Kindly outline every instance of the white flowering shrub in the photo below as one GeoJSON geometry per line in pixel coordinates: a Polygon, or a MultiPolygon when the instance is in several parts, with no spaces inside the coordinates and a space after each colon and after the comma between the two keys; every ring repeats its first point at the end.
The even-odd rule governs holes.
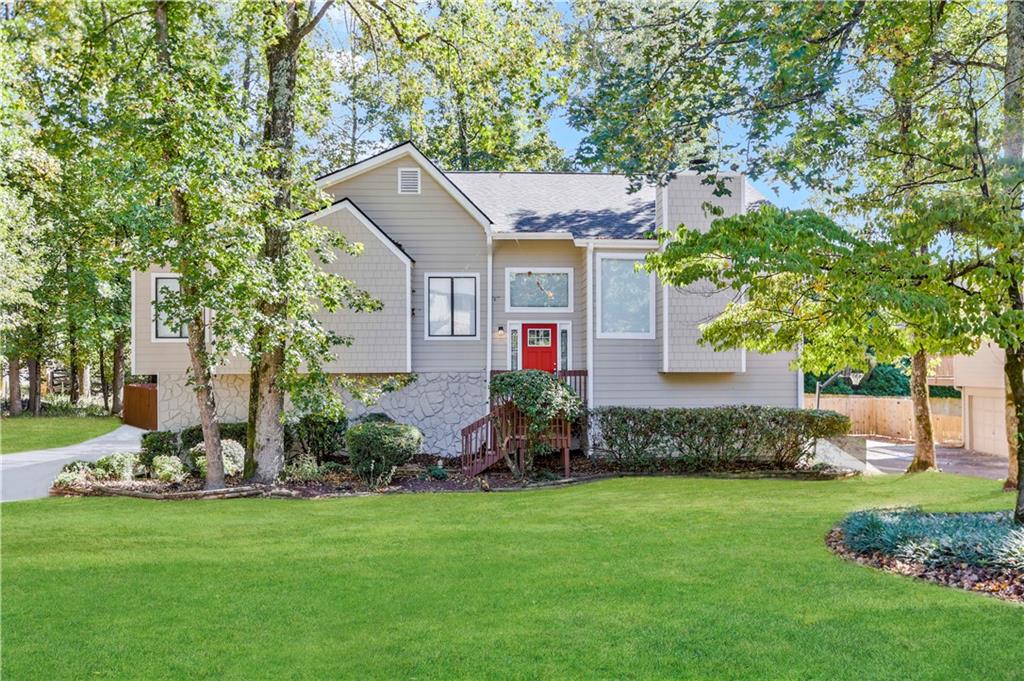
{"type": "Polygon", "coordinates": [[[89,481],[93,479],[93,464],[85,461],[77,460],[65,465],[56,477],[52,485],[55,488],[75,488],[87,485],[89,481]]]}
{"type": "Polygon", "coordinates": [[[139,460],[138,452],[120,452],[110,454],[97,460],[93,469],[94,475],[98,480],[106,480],[129,481],[134,478],[134,470],[139,460]]]}
{"type": "Polygon", "coordinates": [[[187,478],[187,471],[183,463],[177,456],[164,455],[160,455],[153,458],[151,467],[153,477],[163,482],[176,483],[180,482],[187,478]]]}
{"type": "MultiPolygon", "coordinates": [[[[222,457],[225,475],[231,476],[240,474],[243,470],[245,451],[244,447],[235,440],[226,439],[221,441],[222,457]]],[[[206,478],[207,468],[205,446],[203,442],[199,442],[190,449],[188,453],[189,464],[197,477],[206,478]]]]}

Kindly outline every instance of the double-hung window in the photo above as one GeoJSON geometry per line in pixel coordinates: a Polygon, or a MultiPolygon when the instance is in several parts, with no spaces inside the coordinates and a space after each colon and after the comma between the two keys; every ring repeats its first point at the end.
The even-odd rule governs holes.
{"type": "Polygon", "coordinates": [[[161,341],[175,341],[187,339],[188,335],[187,325],[174,326],[170,321],[166,313],[161,310],[169,294],[177,294],[180,290],[180,278],[176,275],[158,275],[153,275],[154,323],[154,340],[161,341]]]}
{"type": "Polygon", "coordinates": [[[425,275],[426,303],[427,308],[426,339],[479,339],[478,320],[478,303],[479,275],[459,273],[429,273],[425,275]]]}
{"type": "Polygon", "coordinates": [[[655,339],[655,282],[653,274],[638,269],[638,263],[643,261],[645,255],[598,253],[597,258],[598,284],[597,305],[597,337],[612,339],[655,339]]]}

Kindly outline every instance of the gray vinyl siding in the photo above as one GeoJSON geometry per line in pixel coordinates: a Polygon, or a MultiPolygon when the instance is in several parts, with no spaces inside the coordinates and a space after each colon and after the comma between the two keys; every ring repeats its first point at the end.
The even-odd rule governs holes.
{"type": "MultiPolygon", "coordinates": [[[[742,353],[738,350],[718,352],[698,342],[701,335],[700,326],[714,318],[732,298],[732,291],[716,292],[710,285],[698,282],[683,289],[669,289],[668,301],[669,335],[667,347],[667,361],[663,368],[670,372],[736,372],[742,369],[742,353]]],[[[704,203],[710,203],[721,208],[725,216],[741,213],[745,204],[745,181],[740,175],[730,174],[724,176],[731,195],[715,198],[712,186],[703,184],[700,176],[693,174],[682,174],[658,190],[656,200],[658,221],[673,230],[682,225],[690,229],[707,230],[715,217],[705,210],[704,203]]],[[[664,308],[659,307],[659,315],[663,315],[664,308]]]]}
{"type": "MultiPolygon", "coordinates": [[[[788,367],[794,353],[782,353],[765,356],[746,352],[746,371],[740,372],[741,364],[734,371],[710,372],[697,368],[688,372],[668,373],[662,372],[662,351],[665,326],[662,310],[663,285],[655,286],[655,339],[593,339],[594,354],[591,378],[595,406],[680,407],[750,404],[792,407],[798,406],[796,376],[788,367]]],[[[599,295],[600,278],[595,268],[593,283],[595,296],[599,295]]],[[[622,252],[611,248],[594,250],[595,265],[599,252],[622,252]]],[[[743,352],[735,351],[741,361],[743,352]]],[[[669,327],[676,323],[670,316],[669,327]]]]}
{"type": "Polygon", "coordinates": [[[486,368],[485,341],[488,337],[486,300],[487,284],[487,241],[484,229],[452,196],[425,171],[421,170],[421,193],[417,195],[401,195],[397,193],[397,169],[417,165],[411,157],[404,157],[324,189],[336,199],[348,197],[415,261],[412,273],[412,368],[414,372],[481,371],[486,368]],[[425,313],[423,279],[426,272],[453,272],[479,274],[478,326],[480,338],[476,340],[424,339],[425,313]]]}
{"type": "MultiPolygon", "coordinates": [[[[737,372],[742,370],[742,351],[738,349],[717,351],[708,345],[699,342],[702,333],[700,327],[713,319],[733,297],[733,291],[716,291],[709,285],[697,283],[682,289],[671,287],[667,288],[668,302],[668,326],[670,333],[665,371],[673,372],[737,372]]],[[[663,315],[664,307],[659,307],[659,315],[663,315]]]]}
{"type": "MultiPolygon", "coordinates": [[[[494,327],[503,326],[508,330],[510,321],[536,321],[571,322],[572,362],[570,369],[586,369],[586,249],[577,247],[569,240],[510,241],[497,239],[494,243],[493,273],[494,277],[494,327]],[[533,312],[506,312],[505,292],[506,284],[506,272],[507,268],[537,267],[573,268],[573,312],[563,312],[540,310],[533,312]]],[[[508,338],[493,337],[492,360],[494,369],[503,370],[508,368],[508,338]]]]}
{"type": "Polygon", "coordinates": [[[154,341],[153,273],[170,273],[170,269],[153,266],[143,272],[133,272],[134,298],[132,302],[134,321],[132,348],[134,363],[133,373],[144,375],[166,373],[185,373],[189,366],[189,355],[186,342],[174,340],[154,341]]]}
{"type": "Polygon", "coordinates": [[[406,263],[369,230],[347,209],[340,209],[318,218],[316,222],[344,235],[349,242],[363,244],[363,252],[357,257],[341,254],[332,262],[324,264],[323,269],[328,272],[341,274],[383,303],[383,309],[371,313],[359,312],[343,309],[333,313],[322,311],[317,315],[325,329],[352,339],[352,345],[336,347],[335,351],[336,361],[325,364],[324,369],[329,373],[388,373],[408,371],[407,360],[408,312],[406,263]]]}

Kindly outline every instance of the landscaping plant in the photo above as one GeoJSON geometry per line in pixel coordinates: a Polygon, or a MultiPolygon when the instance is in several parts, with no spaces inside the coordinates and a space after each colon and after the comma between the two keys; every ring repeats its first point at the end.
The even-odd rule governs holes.
{"type": "Polygon", "coordinates": [[[835,412],[752,406],[675,409],[659,409],[604,407],[593,410],[592,417],[600,434],[596,448],[627,469],[642,470],[651,468],[662,458],[687,471],[706,471],[742,468],[792,469],[808,460],[815,439],[845,435],[850,429],[850,418],[835,412]]]}
{"type": "MultiPolygon", "coordinates": [[[[149,465],[158,456],[171,457],[177,457],[181,450],[177,434],[171,431],[154,431],[145,433],[142,437],[140,460],[143,465],[149,465]]],[[[201,442],[201,435],[195,442],[201,442]]],[[[195,444],[194,442],[188,449],[195,444]]]]}
{"type": "Polygon", "coordinates": [[[178,483],[184,481],[188,476],[188,472],[181,460],[176,456],[160,455],[153,458],[151,466],[152,477],[164,482],[173,483],[178,483]]]}
{"type": "Polygon", "coordinates": [[[112,453],[97,460],[93,468],[93,473],[96,479],[104,480],[131,481],[134,477],[134,470],[139,461],[138,453],[112,453]]]}
{"type": "MultiPolygon", "coordinates": [[[[244,447],[236,441],[226,439],[221,441],[224,473],[226,477],[241,474],[245,454],[244,447]]],[[[198,477],[206,478],[206,466],[207,458],[203,442],[199,442],[188,451],[188,464],[198,477]]]]}
{"type": "Polygon", "coordinates": [[[889,556],[930,566],[953,566],[964,564],[979,567],[1024,570],[1024,529],[1015,527],[1010,512],[974,513],[926,513],[915,507],[859,511],[847,516],[841,525],[843,532],[843,543],[850,549],[858,553],[879,552],[889,556]]]}
{"type": "Polygon", "coordinates": [[[348,453],[353,472],[373,488],[385,485],[397,467],[409,462],[422,449],[423,435],[415,426],[389,422],[371,421],[358,424],[349,429],[346,435],[348,453]]]}
{"type": "MultiPolygon", "coordinates": [[[[563,418],[571,422],[581,415],[583,407],[582,399],[563,381],[551,373],[538,370],[521,370],[501,373],[491,378],[490,394],[491,400],[513,405],[527,418],[527,438],[525,470],[520,470],[506,453],[506,462],[512,473],[522,478],[532,467],[533,458],[546,452],[544,439],[556,418],[563,418]]],[[[500,418],[495,421],[496,429],[503,430],[509,427],[509,422],[500,418]]],[[[511,437],[513,433],[499,433],[499,440],[511,437]]]]}

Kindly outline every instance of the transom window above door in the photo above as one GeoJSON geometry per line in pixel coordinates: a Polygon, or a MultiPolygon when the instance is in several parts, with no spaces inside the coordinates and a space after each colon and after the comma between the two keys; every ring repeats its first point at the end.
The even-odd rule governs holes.
{"type": "Polygon", "coordinates": [[[573,312],[573,268],[506,268],[505,308],[507,312],[526,312],[539,310],[573,312]]]}

